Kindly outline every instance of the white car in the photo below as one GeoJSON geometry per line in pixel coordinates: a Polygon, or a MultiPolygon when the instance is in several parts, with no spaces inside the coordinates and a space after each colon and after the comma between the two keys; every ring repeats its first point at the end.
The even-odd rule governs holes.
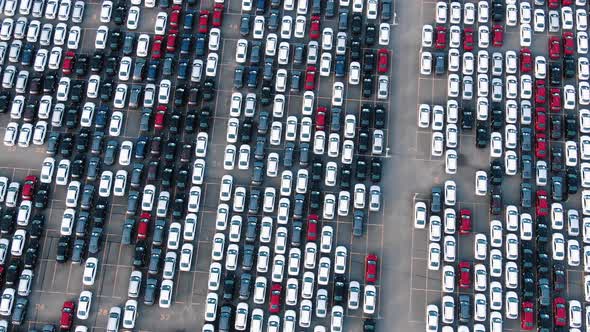
{"type": "Polygon", "coordinates": [[[341,106],[343,105],[344,97],[344,84],[341,82],[336,82],[333,84],[332,99],[332,105],[335,106],[341,106]]]}
{"type": "Polygon", "coordinates": [[[450,293],[454,292],[456,280],[455,281],[456,276],[454,267],[451,265],[445,265],[444,267],[443,265],[442,276],[442,286],[443,292],[450,293]]]}
{"type": "Polygon", "coordinates": [[[91,286],[94,284],[98,267],[98,259],[94,257],[88,257],[85,263],[85,264],[82,281],[84,286],[91,286]]]}
{"type": "Polygon", "coordinates": [[[562,230],[564,226],[564,214],[563,205],[560,203],[551,203],[551,225],[552,229],[557,230],[562,230]]]}
{"type": "Polygon", "coordinates": [[[363,312],[366,314],[374,314],[376,305],[377,303],[377,290],[375,286],[370,284],[365,286],[364,291],[363,308],[363,312]]]}
{"type": "Polygon", "coordinates": [[[453,262],[456,260],[456,256],[457,248],[456,250],[457,243],[454,237],[450,235],[448,235],[444,237],[443,244],[443,258],[445,262],[453,262]]]}
{"type": "Polygon", "coordinates": [[[85,290],[80,293],[78,301],[77,310],[77,318],[81,320],[85,320],[88,319],[93,296],[92,292],[85,290]]]}
{"type": "Polygon", "coordinates": [[[129,30],[136,30],[138,27],[140,15],[140,7],[136,6],[131,6],[128,11],[127,23],[126,23],[128,31],[129,30]]]}
{"type": "Polygon", "coordinates": [[[447,14],[448,6],[446,2],[440,1],[436,3],[436,10],[435,17],[436,23],[441,24],[445,24],[447,21],[447,14]]]}
{"type": "Polygon", "coordinates": [[[99,26],[96,32],[95,43],[95,49],[99,49],[102,50],[106,49],[107,39],[109,35],[109,28],[106,26],[99,26]]]}
{"type": "Polygon", "coordinates": [[[487,173],[484,171],[476,171],[475,178],[475,194],[479,196],[485,196],[487,193],[487,186],[488,180],[487,173]]]}
{"type": "Polygon", "coordinates": [[[488,242],[485,234],[479,233],[475,235],[474,246],[474,256],[476,260],[485,260],[487,256],[487,248],[488,242]]]}
{"type": "Polygon", "coordinates": [[[553,260],[560,261],[561,261],[565,259],[565,243],[564,236],[560,233],[553,233],[552,236],[552,254],[553,260]]]}
{"type": "Polygon", "coordinates": [[[454,298],[452,296],[446,295],[444,296],[443,296],[441,301],[442,311],[442,319],[443,323],[450,324],[454,323],[455,302],[454,298]]]}
{"type": "Polygon", "coordinates": [[[157,35],[164,35],[166,31],[166,29],[168,18],[168,14],[165,12],[159,12],[156,17],[156,20],[154,26],[154,33],[157,35]]]}
{"type": "Polygon", "coordinates": [[[438,306],[434,305],[435,304],[431,304],[427,306],[426,311],[425,321],[426,323],[427,331],[438,331],[439,325],[439,311],[438,306]]]}
{"type": "Polygon", "coordinates": [[[530,24],[521,24],[520,27],[520,46],[523,47],[528,47],[531,45],[532,39],[532,30],[530,24]]]}
{"type": "Polygon", "coordinates": [[[432,25],[427,24],[422,26],[422,47],[429,48],[427,47],[432,47],[433,43],[433,35],[434,31],[432,25]]]}
{"type": "Polygon", "coordinates": [[[473,271],[474,285],[474,289],[479,292],[484,292],[487,288],[488,283],[487,278],[487,272],[486,268],[484,264],[475,264],[474,267],[473,271]]]}
{"type": "Polygon", "coordinates": [[[568,265],[571,266],[576,267],[574,266],[579,266],[581,261],[581,248],[579,242],[576,240],[572,239],[567,241],[567,255],[568,265]]]}
{"type": "Polygon", "coordinates": [[[505,280],[504,284],[506,288],[511,289],[516,289],[518,286],[518,281],[520,277],[518,266],[515,262],[510,261],[505,264],[505,273],[504,271],[505,276],[505,280]]]}
{"type": "Polygon", "coordinates": [[[444,135],[440,132],[434,132],[432,135],[431,151],[431,155],[434,156],[438,157],[442,156],[444,148],[444,135]]]}

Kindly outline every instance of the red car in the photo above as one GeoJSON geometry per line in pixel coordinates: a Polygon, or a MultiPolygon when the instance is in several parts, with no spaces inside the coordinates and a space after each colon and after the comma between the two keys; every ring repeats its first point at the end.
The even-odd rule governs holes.
{"type": "Polygon", "coordinates": [[[493,31],[492,38],[493,46],[498,47],[502,47],[503,45],[504,34],[504,30],[502,26],[500,25],[494,25],[493,27],[493,31]]]}
{"type": "Polygon", "coordinates": [[[180,14],[181,6],[177,5],[176,5],[172,7],[172,10],[169,17],[169,25],[170,29],[176,30],[177,32],[180,18],[180,14]]]}
{"type": "Polygon", "coordinates": [[[165,119],[166,115],[167,107],[163,105],[159,105],[156,112],[154,122],[154,129],[157,130],[161,130],[164,128],[165,124],[165,119]]]}
{"type": "Polygon", "coordinates": [[[536,211],[537,217],[543,217],[548,215],[549,206],[548,205],[548,195],[546,191],[540,189],[536,191],[536,211]]]}
{"type": "Polygon", "coordinates": [[[387,73],[388,71],[388,61],[389,63],[388,51],[384,48],[378,50],[378,65],[377,69],[378,73],[387,73]]]}
{"type": "Polygon", "coordinates": [[[209,15],[209,11],[207,10],[201,10],[200,13],[199,19],[198,32],[201,33],[206,34],[208,33],[209,15]]]}
{"type": "Polygon", "coordinates": [[[553,112],[559,112],[561,108],[561,98],[560,89],[558,88],[551,88],[550,93],[550,110],[553,112]]]}
{"type": "Polygon", "coordinates": [[[467,261],[461,261],[459,264],[459,287],[465,289],[469,289],[471,286],[471,263],[467,261]]]}
{"type": "Polygon", "coordinates": [[[321,106],[317,108],[315,121],[316,129],[317,130],[325,130],[326,116],[326,111],[327,111],[326,107],[321,106]]]}
{"type": "Polygon", "coordinates": [[[549,57],[554,60],[559,59],[561,56],[561,48],[560,41],[558,37],[553,36],[549,38],[548,46],[549,48],[549,57]]]}
{"type": "Polygon", "coordinates": [[[446,28],[442,26],[437,26],[436,31],[436,43],[435,47],[438,49],[444,49],[446,46],[446,28]]]}
{"type": "Polygon", "coordinates": [[[460,212],[460,223],[459,232],[461,235],[465,235],[470,234],[471,228],[471,211],[468,209],[461,209],[460,212]]]}
{"type": "Polygon", "coordinates": [[[30,175],[25,178],[25,180],[24,185],[22,190],[21,195],[22,200],[32,200],[38,180],[36,176],[30,175]]]}
{"type": "Polygon", "coordinates": [[[546,100],[546,96],[547,90],[545,84],[545,80],[536,80],[535,83],[535,103],[538,104],[545,104],[546,100]]]}
{"type": "Polygon", "coordinates": [[[533,67],[533,60],[532,55],[530,49],[526,48],[522,48],[520,52],[520,71],[524,73],[531,72],[533,67]]]}
{"type": "Polygon", "coordinates": [[[162,54],[162,50],[163,36],[158,35],[157,37],[156,35],[152,46],[151,55],[152,60],[157,60],[161,58],[162,54]]]}
{"type": "Polygon", "coordinates": [[[525,330],[533,330],[534,326],[534,320],[535,316],[534,311],[534,305],[532,302],[528,302],[524,301],[526,302],[522,302],[521,324],[521,328],[525,330]]]}
{"type": "Polygon", "coordinates": [[[278,313],[280,310],[281,297],[282,287],[280,284],[276,283],[274,284],[273,284],[271,288],[271,292],[269,304],[269,312],[272,313],[278,313]]]}
{"type": "Polygon", "coordinates": [[[465,51],[472,51],[474,47],[474,44],[473,29],[469,27],[464,29],[463,39],[463,46],[465,51]]]}
{"type": "Polygon", "coordinates": [[[176,48],[177,36],[176,34],[168,34],[166,45],[166,51],[169,52],[175,52],[176,48]]]}
{"type": "Polygon", "coordinates": [[[148,234],[149,227],[149,223],[151,219],[151,215],[152,214],[145,212],[140,215],[140,219],[138,224],[137,233],[137,239],[139,240],[146,239],[148,234]]]}
{"type": "Polygon", "coordinates": [[[308,216],[307,229],[307,240],[310,241],[315,241],[317,240],[318,228],[318,222],[319,218],[316,214],[312,214],[308,216]]]}
{"type": "Polygon", "coordinates": [[[65,56],[62,68],[62,73],[66,75],[70,75],[74,66],[75,60],[75,53],[71,51],[65,52],[65,56]]]}
{"type": "Polygon", "coordinates": [[[543,159],[546,157],[547,153],[547,142],[546,135],[542,133],[537,133],[536,135],[536,139],[535,154],[537,158],[543,159]]]}
{"type": "Polygon", "coordinates": [[[310,38],[314,40],[318,40],[320,37],[320,17],[318,16],[312,16],[310,26],[310,38]]]}
{"type": "Polygon", "coordinates": [[[221,27],[223,21],[223,17],[224,5],[220,3],[216,3],[214,6],[213,12],[212,23],[213,27],[221,27]]]}
{"type": "Polygon", "coordinates": [[[365,279],[366,283],[375,283],[377,279],[377,267],[378,259],[376,255],[372,254],[368,254],[366,257],[365,266],[365,279]]]}
{"type": "Polygon", "coordinates": [[[556,297],[553,302],[553,310],[554,322],[555,326],[557,326],[561,327],[566,326],[567,322],[567,317],[566,300],[562,297],[556,297]]]}
{"type": "Polygon", "coordinates": [[[548,3],[549,10],[550,9],[558,9],[560,5],[560,1],[558,0],[549,0],[548,3]]]}
{"type": "Polygon", "coordinates": [[[306,70],[305,83],[305,90],[310,91],[314,90],[315,86],[315,81],[316,67],[314,66],[308,66],[306,70]]]}
{"type": "Polygon", "coordinates": [[[68,331],[72,328],[74,316],[75,308],[75,303],[72,301],[67,301],[62,304],[64,305],[63,306],[61,312],[60,325],[60,329],[63,331],[68,331]]]}
{"type": "Polygon", "coordinates": [[[541,107],[536,107],[535,112],[535,131],[538,133],[545,133],[545,132],[547,128],[547,117],[546,115],[545,108],[541,107]]]}
{"type": "Polygon", "coordinates": [[[574,55],[575,49],[575,45],[574,36],[573,32],[564,32],[562,36],[563,38],[563,42],[564,54],[567,55],[574,55]]]}
{"type": "Polygon", "coordinates": [[[573,5],[573,0],[562,0],[562,6],[568,6],[573,5]]]}

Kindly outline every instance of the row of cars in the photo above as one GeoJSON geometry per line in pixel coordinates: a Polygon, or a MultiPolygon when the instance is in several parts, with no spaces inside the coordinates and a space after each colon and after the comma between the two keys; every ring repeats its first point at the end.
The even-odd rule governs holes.
{"type": "MultiPolygon", "coordinates": [[[[462,40],[460,27],[454,26],[448,55],[440,51],[422,52],[421,73],[441,75],[449,70],[448,99],[446,111],[443,105],[419,105],[418,127],[447,130],[437,135],[439,143],[433,145],[433,151],[442,156],[445,139],[452,150],[457,142],[458,116],[462,116],[461,129],[469,130],[477,118],[476,146],[483,148],[490,145],[490,172],[478,171],[475,176],[475,195],[480,196],[490,195],[489,234],[477,233],[474,237],[474,265],[465,259],[459,262],[457,273],[453,265],[458,259],[456,229],[460,236],[470,233],[471,217],[467,210],[460,210],[460,217],[451,207],[456,199],[456,183],[446,181],[444,188],[433,188],[429,232],[429,269],[438,270],[442,267],[443,293],[454,293],[456,283],[461,288],[471,288],[471,278],[474,279],[475,296],[460,294],[457,300],[453,295],[443,294],[441,306],[428,305],[426,315],[427,330],[439,330],[442,316],[443,331],[451,330],[459,317],[459,330],[469,330],[468,325],[474,320],[473,330],[486,330],[485,322],[489,323],[489,330],[500,331],[505,324],[504,319],[520,319],[521,329],[545,331],[567,326],[574,330],[581,329],[584,322],[582,304],[573,298],[569,302],[561,295],[567,284],[565,266],[576,268],[583,264],[583,244],[587,239],[586,224],[575,209],[565,210],[561,202],[578,191],[578,162],[586,158],[585,137],[581,136],[578,152],[578,128],[583,133],[586,127],[583,108],[575,115],[577,106],[586,104],[584,73],[587,61],[582,55],[578,60],[579,88],[567,82],[576,75],[576,53],[587,53],[583,28],[577,34],[580,41],[576,47],[573,32],[565,31],[562,37],[549,37],[549,57],[533,56],[529,48],[522,48],[519,54],[513,51],[495,52],[490,57],[480,39],[479,50],[474,50],[474,41],[467,38],[470,27],[466,27],[462,40]],[[520,208],[504,204],[500,187],[504,175],[515,175],[521,171],[520,208]],[[566,135],[566,144],[545,140],[551,118],[551,140],[557,140],[566,135]],[[477,104],[471,107],[474,96],[473,77],[477,75],[477,104]],[[567,127],[564,134],[562,108],[566,114],[567,127]],[[459,93],[461,82],[458,73],[463,74],[463,96],[459,93]],[[506,214],[504,222],[496,219],[504,210],[506,214]],[[550,185],[551,195],[542,188],[550,185]],[[534,193],[531,181],[539,188],[534,193]],[[488,76],[491,67],[491,88],[488,76]],[[463,52],[458,51],[463,40],[463,52]],[[494,133],[489,136],[489,125],[494,133]],[[533,134],[536,140],[533,151],[533,134]],[[445,209],[441,208],[444,196],[445,209]],[[496,158],[504,157],[504,162],[496,158]]],[[[530,46],[531,34],[530,25],[532,4],[521,2],[521,46],[530,46]]],[[[415,208],[417,227],[426,228],[428,207],[423,203],[417,203],[415,208]]],[[[534,7],[535,32],[544,32],[544,8],[534,7]]],[[[573,30],[572,9],[562,7],[562,30],[573,30]]],[[[516,26],[516,3],[506,3],[506,26],[516,26]]],[[[430,48],[434,44],[432,26],[424,26],[422,47],[430,48]]],[[[445,155],[448,175],[456,172],[456,155],[450,149],[445,155]]],[[[461,4],[451,3],[451,24],[461,24],[461,4]]],[[[465,5],[465,25],[473,25],[475,20],[474,5],[465,5]]],[[[445,24],[447,4],[440,3],[436,23],[445,24]]],[[[445,49],[447,38],[439,33],[436,48],[445,49]]],[[[584,27],[586,15],[581,8],[576,28],[584,27]]],[[[587,194],[582,193],[582,213],[587,214],[587,194]]],[[[505,19],[500,14],[494,22],[499,23],[505,19]]],[[[550,32],[559,31],[551,22],[550,32]]],[[[487,2],[479,2],[480,7],[486,7],[487,2]]]]}
{"type": "MultiPolygon", "coordinates": [[[[345,308],[356,311],[363,304],[363,312],[370,317],[376,312],[377,290],[376,283],[377,257],[372,255],[367,256],[367,279],[364,287],[356,280],[347,281],[348,248],[336,244],[335,231],[328,221],[354,215],[353,235],[361,237],[367,216],[365,209],[375,212],[380,209],[381,160],[371,159],[370,177],[365,155],[381,155],[384,148],[385,106],[365,104],[358,114],[344,114],[345,82],[335,82],[332,87],[331,107],[315,106],[318,77],[344,77],[349,67],[349,90],[376,71],[384,77],[377,99],[387,100],[389,53],[385,49],[375,52],[373,44],[389,44],[389,25],[383,22],[378,39],[376,25],[370,21],[363,27],[363,1],[354,1],[352,27],[348,18],[350,2],[341,1],[338,30],[323,24],[321,15],[323,3],[315,0],[311,5],[311,18],[306,8],[308,1],[283,1],[284,9],[281,16],[281,1],[271,1],[270,16],[261,1],[257,7],[244,0],[240,31],[242,38],[236,41],[234,89],[231,100],[224,153],[224,168],[233,173],[222,178],[212,251],[204,331],[235,329],[261,331],[292,330],[314,327],[314,331],[326,331],[325,325],[317,323],[330,315],[329,330],[343,331],[345,308]],[[303,93],[302,111],[289,108],[290,95],[303,93]],[[257,126],[256,142],[253,146],[242,128],[254,122],[257,126]],[[243,186],[237,172],[248,169],[252,168],[251,188],[243,186]],[[241,93],[244,88],[262,92],[258,112],[255,92],[241,93]],[[338,195],[326,191],[338,185],[342,189],[338,195]],[[275,187],[268,184],[276,176],[281,183],[275,187]],[[284,66],[303,67],[303,70],[287,70],[284,66]],[[299,149],[299,169],[293,157],[299,149]],[[363,183],[369,178],[375,183],[370,188],[363,183]],[[346,65],[347,52],[352,57],[350,67],[346,65]],[[359,37],[364,29],[367,43],[359,37]],[[262,88],[258,82],[261,71],[263,77],[262,88]],[[331,297],[330,280],[335,280],[331,297]],[[284,146],[284,154],[275,150],[284,146]],[[371,48],[362,52],[363,44],[371,48]],[[288,13],[297,10],[297,16],[288,13]]],[[[372,98],[372,88],[364,81],[364,98],[372,98]]],[[[376,2],[369,0],[371,14],[377,19],[376,2]]],[[[369,319],[365,322],[364,330],[374,329],[375,322],[369,319]]],[[[333,0],[325,5],[334,6],[333,0]]]]}

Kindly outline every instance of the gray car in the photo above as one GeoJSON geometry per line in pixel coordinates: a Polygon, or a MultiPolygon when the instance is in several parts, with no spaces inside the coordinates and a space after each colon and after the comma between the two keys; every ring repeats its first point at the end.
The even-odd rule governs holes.
{"type": "Polygon", "coordinates": [[[240,277],[239,298],[241,300],[248,300],[250,296],[250,291],[252,279],[252,277],[250,273],[242,273],[240,277]]]}
{"type": "Polygon", "coordinates": [[[74,242],[71,259],[73,263],[80,264],[83,259],[84,251],[85,247],[85,243],[83,239],[76,239],[74,242]]]}
{"type": "Polygon", "coordinates": [[[225,305],[221,307],[221,313],[220,311],[218,330],[220,332],[229,332],[231,327],[232,315],[232,310],[231,306],[227,305],[225,305]]]}
{"type": "Polygon", "coordinates": [[[142,58],[137,58],[135,64],[133,72],[132,78],[134,81],[141,82],[143,79],[146,66],[146,60],[142,58]]]}
{"type": "Polygon", "coordinates": [[[158,274],[162,255],[162,249],[153,247],[151,252],[150,259],[148,266],[148,273],[151,274],[158,274]]]}
{"type": "Polygon", "coordinates": [[[118,141],[114,140],[110,140],[107,144],[106,149],[104,155],[103,161],[105,165],[112,166],[115,162],[118,146],[118,141]]]}
{"type": "Polygon", "coordinates": [[[125,245],[127,245],[131,243],[135,225],[135,221],[133,218],[129,218],[124,221],[122,229],[122,236],[121,243],[125,245]]]}
{"type": "Polygon", "coordinates": [[[157,219],[155,223],[153,235],[153,245],[157,245],[158,246],[162,244],[164,240],[165,235],[166,221],[161,219],[157,219]]]}
{"type": "Polygon", "coordinates": [[[156,299],[156,296],[158,288],[158,280],[154,278],[148,278],[147,280],[145,289],[144,294],[144,304],[149,305],[153,305],[156,299]]]}
{"type": "Polygon", "coordinates": [[[132,85],[129,100],[129,108],[132,109],[136,109],[139,107],[139,103],[142,98],[142,87],[137,85],[132,85]]]}
{"type": "Polygon", "coordinates": [[[260,190],[256,189],[252,189],[250,192],[250,195],[248,209],[248,213],[255,214],[257,214],[259,210],[260,202],[260,194],[261,194],[260,190]]]}
{"type": "Polygon", "coordinates": [[[468,294],[463,294],[459,296],[459,320],[462,322],[468,322],[471,318],[471,298],[468,294]]]}
{"type": "Polygon", "coordinates": [[[86,210],[87,210],[91,209],[95,191],[95,186],[91,184],[85,184],[83,190],[81,200],[81,209],[86,210]]]}
{"type": "Polygon", "coordinates": [[[358,209],[354,211],[353,230],[353,236],[355,236],[359,237],[363,235],[363,231],[365,220],[365,212],[362,210],[358,209]]]}
{"type": "Polygon", "coordinates": [[[28,303],[28,299],[25,297],[20,297],[16,299],[16,302],[13,310],[12,319],[12,324],[15,325],[21,325],[23,322],[25,318],[27,311],[28,303]]]}
{"type": "Polygon", "coordinates": [[[86,230],[90,222],[90,216],[89,212],[83,211],[81,213],[80,211],[76,222],[76,227],[75,232],[77,237],[84,237],[86,232],[86,230]]]}
{"type": "Polygon", "coordinates": [[[244,246],[242,262],[242,270],[246,271],[250,271],[252,268],[254,264],[255,248],[253,245],[249,244],[245,244],[244,246]]]}
{"type": "Polygon", "coordinates": [[[131,216],[135,216],[137,209],[139,201],[139,192],[137,191],[129,191],[127,207],[127,209],[126,213],[131,216]]]}
{"type": "Polygon", "coordinates": [[[91,233],[88,246],[88,252],[91,254],[97,254],[100,249],[101,239],[102,239],[103,229],[99,227],[94,227],[91,232],[91,233]]]}
{"type": "Polygon", "coordinates": [[[95,156],[90,158],[88,163],[87,174],[86,179],[89,181],[95,181],[97,178],[100,172],[100,158],[95,156]]]}
{"type": "Polygon", "coordinates": [[[293,212],[293,218],[296,219],[301,219],[303,215],[305,206],[305,195],[301,194],[300,194],[295,195],[295,196],[293,212]]]}
{"type": "Polygon", "coordinates": [[[122,51],[124,55],[130,55],[134,52],[135,46],[135,35],[132,33],[127,33],[125,36],[123,43],[122,51]]]}

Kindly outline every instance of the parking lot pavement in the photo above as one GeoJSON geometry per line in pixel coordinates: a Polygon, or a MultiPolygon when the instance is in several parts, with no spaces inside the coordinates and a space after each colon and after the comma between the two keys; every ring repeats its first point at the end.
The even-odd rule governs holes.
{"type": "MultiPolygon", "coordinates": [[[[364,258],[367,253],[377,253],[380,259],[378,331],[416,331],[421,328],[425,299],[437,286],[425,273],[425,260],[413,256],[424,241],[411,228],[411,202],[417,193],[428,192],[433,177],[438,184],[442,181],[441,160],[432,160],[429,155],[429,136],[425,133],[416,132],[416,104],[423,96],[423,89],[417,77],[417,46],[419,39],[418,19],[422,17],[423,8],[431,7],[434,2],[395,1],[400,24],[393,27],[391,48],[393,52],[387,133],[388,151],[382,183],[383,193],[382,211],[370,214],[365,236],[360,240],[351,238],[351,218],[339,218],[331,223],[336,231],[336,243],[349,246],[349,280],[363,280],[364,258]],[[413,308],[419,308],[419,316],[413,308]],[[423,281],[424,285],[413,284],[423,281]]],[[[207,271],[210,263],[211,240],[215,230],[213,224],[220,178],[226,173],[221,167],[232,85],[233,70],[235,66],[233,47],[239,37],[240,0],[226,1],[227,10],[224,16],[223,43],[217,85],[218,89],[209,150],[207,180],[203,195],[204,200],[191,272],[180,273],[176,279],[172,310],[168,310],[140,305],[138,331],[198,331],[202,325],[203,301],[206,294],[207,271]]],[[[56,264],[55,259],[61,216],[64,210],[65,189],[60,188],[53,194],[51,204],[47,212],[47,233],[43,240],[42,257],[37,268],[31,307],[27,319],[29,328],[58,320],[62,301],[77,298],[81,288],[82,267],[74,264],[56,264]]],[[[124,217],[126,200],[116,199],[111,203],[97,281],[93,291],[95,295],[91,316],[84,324],[99,332],[104,328],[109,308],[114,305],[122,305],[125,301],[129,274],[131,270],[132,247],[120,245],[120,230],[124,217]]],[[[6,175],[13,179],[22,180],[26,175],[38,170],[45,155],[42,149],[9,149],[0,145],[0,175],[6,175]]],[[[82,53],[92,54],[94,38],[93,29],[99,25],[98,10],[100,1],[94,0],[87,3],[82,43],[82,53]]],[[[138,137],[139,111],[127,110],[122,139],[138,137]]],[[[362,103],[359,89],[346,86],[346,112],[357,112],[362,103]]],[[[320,77],[316,99],[329,104],[334,78],[320,77]]],[[[142,20],[138,32],[152,33],[156,9],[142,10],[142,20]]],[[[347,312],[346,327],[348,331],[359,331],[363,317],[357,312],[347,312]]],[[[298,113],[301,106],[301,95],[288,96],[289,105],[286,115],[298,113]]],[[[248,184],[250,171],[235,172],[237,184],[248,184]]],[[[212,8],[213,0],[201,2],[201,8],[212,8]]],[[[181,140],[192,141],[195,135],[183,135],[181,140]]],[[[4,117],[0,122],[0,127],[7,123],[4,117]]],[[[435,86],[430,86],[430,92],[435,93],[435,86]]],[[[465,143],[462,148],[469,149],[465,143]]]]}

